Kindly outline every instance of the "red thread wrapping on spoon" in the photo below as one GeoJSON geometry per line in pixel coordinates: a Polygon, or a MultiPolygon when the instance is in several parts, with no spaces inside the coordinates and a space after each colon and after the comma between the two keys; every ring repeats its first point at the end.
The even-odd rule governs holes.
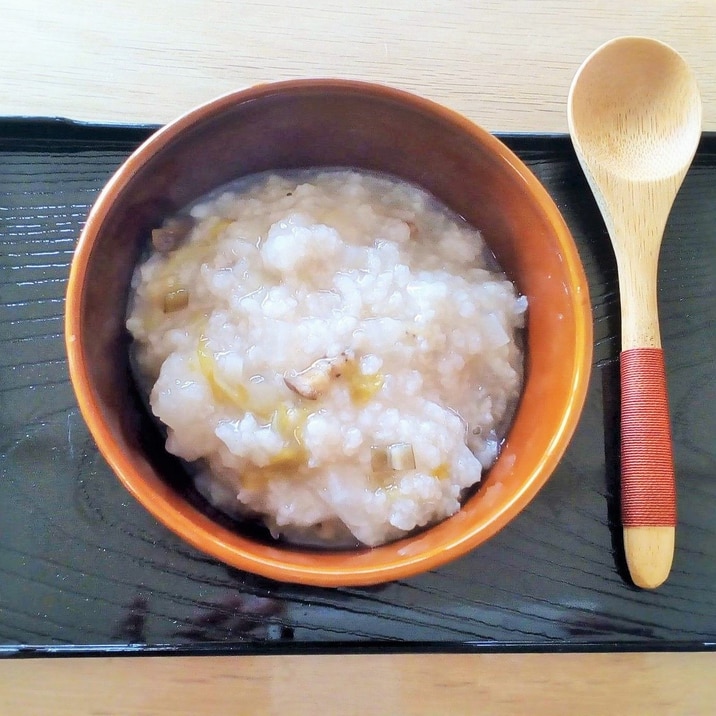
{"type": "Polygon", "coordinates": [[[636,348],[623,351],[620,357],[621,381],[621,504],[622,522],[624,527],[649,526],[676,526],[676,501],[672,442],[663,351],[659,348],[636,348]]]}

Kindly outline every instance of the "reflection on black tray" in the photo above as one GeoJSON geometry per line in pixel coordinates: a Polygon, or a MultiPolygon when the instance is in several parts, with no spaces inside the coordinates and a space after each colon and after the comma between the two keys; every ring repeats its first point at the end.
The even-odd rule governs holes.
{"type": "Polygon", "coordinates": [[[414,579],[371,588],[330,590],[279,584],[228,568],[197,552],[163,528],[124,490],[97,452],[78,412],[67,375],[62,329],[63,299],[71,253],[88,209],[105,180],[152,128],[96,127],[62,121],[0,120],[0,339],[3,357],[0,371],[0,654],[124,651],[298,653],[342,650],[544,650],[705,648],[716,643],[716,410],[714,323],[716,319],[716,136],[705,136],[668,225],[660,262],[660,304],[674,433],[679,509],[676,558],[669,582],[653,593],[631,587],[623,565],[618,518],[618,382],[619,321],[616,269],[607,234],[566,137],[518,135],[504,137],[549,189],[575,235],[590,282],[595,325],[595,365],[587,405],[569,450],[548,485],[518,519],[486,545],[451,565],[414,579]]]}

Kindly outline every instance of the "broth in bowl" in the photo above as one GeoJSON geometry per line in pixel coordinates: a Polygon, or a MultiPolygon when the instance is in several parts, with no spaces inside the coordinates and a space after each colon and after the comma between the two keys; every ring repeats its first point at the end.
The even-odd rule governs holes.
{"type": "Polygon", "coordinates": [[[495,461],[520,395],[524,378],[520,335],[528,302],[500,270],[478,231],[424,190],[393,176],[339,168],[265,173],[246,177],[194,203],[153,231],[153,250],[138,266],[133,277],[127,326],[133,338],[133,366],[152,411],[167,429],[166,449],[190,464],[196,486],[210,502],[232,516],[262,519],[274,536],[302,544],[378,546],[456,514],[463,499],[495,461]]]}

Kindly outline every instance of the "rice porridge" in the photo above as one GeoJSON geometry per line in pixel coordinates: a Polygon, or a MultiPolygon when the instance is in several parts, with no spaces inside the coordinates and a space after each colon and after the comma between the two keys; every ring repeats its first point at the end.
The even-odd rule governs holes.
{"type": "Polygon", "coordinates": [[[133,361],[156,417],[166,426],[168,451],[191,463],[198,489],[215,505],[234,516],[261,518],[274,536],[302,542],[379,545],[458,512],[461,498],[493,463],[519,397],[522,381],[522,357],[518,339],[528,304],[495,265],[478,232],[419,188],[384,175],[337,169],[264,174],[242,180],[192,206],[153,233],[154,251],[134,272],[127,326],[133,337],[133,361]]]}

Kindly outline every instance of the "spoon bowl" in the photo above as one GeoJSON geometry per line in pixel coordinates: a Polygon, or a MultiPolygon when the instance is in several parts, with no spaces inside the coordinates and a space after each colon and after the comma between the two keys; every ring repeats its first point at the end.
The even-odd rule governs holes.
{"type": "Polygon", "coordinates": [[[663,43],[645,38],[621,38],[605,44],[588,58],[574,79],[569,101],[570,113],[570,129],[574,128],[573,136],[589,159],[591,170],[627,181],[657,181],[684,175],[693,157],[700,137],[701,113],[700,97],[693,72],[680,55],[663,43]]]}
{"type": "Polygon", "coordinates": [[[576,153],[602,213],[615,253],[618,267],[622,325],[621,348],[621,506],[625,553],[632,579],[637,586],[654,589],[666,580],[673,560],[676,518],[675,480],[664,362],[658,320],[657,283],[658,256],[666,224],[675,198],[692,161],[701,136],[701,100],[694,74],[681,56],[668,45],[648,38],[624,37],[610,41],[590,55],[574,77],[568,100],[568,124],[576,153]]]}

